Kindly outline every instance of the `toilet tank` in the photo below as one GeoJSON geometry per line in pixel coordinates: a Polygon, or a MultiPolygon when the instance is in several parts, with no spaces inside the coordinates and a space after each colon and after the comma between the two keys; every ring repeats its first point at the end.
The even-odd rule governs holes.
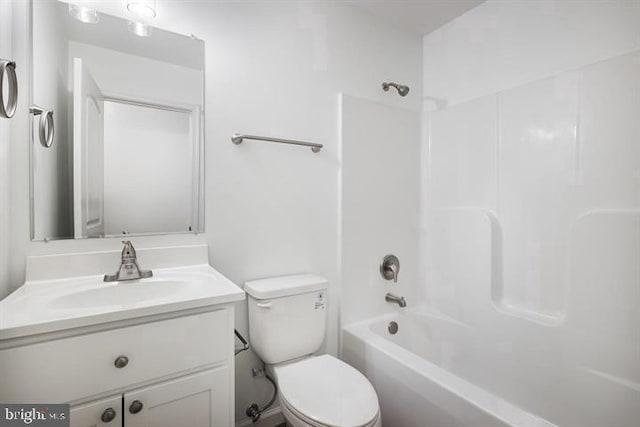
{"type": "Polygon", "coordinates": [[[249,329],[251,346],[258,355],[265,363],[274,364],[310,354],[318,350],[324,339],[326,327],[326,291],[328,283],[324,277],[311,274],[300,274],[250,281],[245,283],[244,289],[248,296],[249,329]]]}

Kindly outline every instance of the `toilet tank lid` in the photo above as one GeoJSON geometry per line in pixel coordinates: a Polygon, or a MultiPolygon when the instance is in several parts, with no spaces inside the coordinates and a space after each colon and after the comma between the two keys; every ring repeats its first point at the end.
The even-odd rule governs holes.
{"type": "Polygon", "coordinates": [[[256,299],[267,299],[294,295],[317,291],[326,289],[328,284],[327,279],[321,276],[313,274],[296,274],[249,281],[245,282],[244,289],[249,295],[256,299]]]}

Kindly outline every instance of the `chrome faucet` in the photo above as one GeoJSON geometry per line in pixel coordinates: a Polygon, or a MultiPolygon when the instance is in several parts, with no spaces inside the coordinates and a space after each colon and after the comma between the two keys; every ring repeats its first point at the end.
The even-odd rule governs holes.
{"type": "Polygon", "coordinates": [[[122,242],[124,245],[121,256],[121,264],[118,271],[114,274],[106,274],[104,277],[104,282],[122,281],[139,279],[152,277],[153,274],[151,270],[141,270],[138,265],[137,261],[136,252],[131,242],[127,240],[122,242]]]}
{"type": "Polygon", "coordinates": [[[392,302],[397,304],[402,308],[406,307],[407,305],[405,300],[404,297],[398,296],[395,295],[391,293],[387,293],[385,296],[385,300],[388,302],[392,302]]]}

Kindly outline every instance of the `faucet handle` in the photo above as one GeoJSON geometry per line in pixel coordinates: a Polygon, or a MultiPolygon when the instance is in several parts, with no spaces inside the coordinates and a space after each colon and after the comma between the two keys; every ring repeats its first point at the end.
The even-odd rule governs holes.
{"type": "Polygon", "coordinates": [[[122,252],[122,258],[136,258],[136,253],[135,249],[132,244],[131,241],[127,240],[123,240],[122,242],[124,245],[122,252]]]}
{"type": "Polygon", "coordinates": [[[383,278],[387,280],[393,280],[394,283],[397,283],[398,276],[400,268],[400,264],[398,258],[394,255],[386,255],[383,259],[380,265],[380,272],[383,278]]]}
{"type": "Polygon", "coordinates": [[[392,264],[388,266],[387,269],[391,271],[392,276],[394,284],[395,283],[397,283],[398,273],[398,267],[394,264],[392,264]]]}

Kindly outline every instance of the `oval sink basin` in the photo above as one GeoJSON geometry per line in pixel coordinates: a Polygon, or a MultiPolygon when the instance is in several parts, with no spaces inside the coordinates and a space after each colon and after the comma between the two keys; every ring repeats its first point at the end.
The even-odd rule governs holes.
{"type": "Polygon", "coordinates": [[[52,300],[51,304],[51,308],[62,309],[93,308],[97,307],[114,306],[131,306],[140,303],[150,304],[149,303],[168,298],[179,293],[189,286],[187,282],[163,280],[152,280],[150,281],[143,281],[121,282],[110,284],[97,284],[95,288],[87,289],[77,292],[61,296],[52,300]]]}

